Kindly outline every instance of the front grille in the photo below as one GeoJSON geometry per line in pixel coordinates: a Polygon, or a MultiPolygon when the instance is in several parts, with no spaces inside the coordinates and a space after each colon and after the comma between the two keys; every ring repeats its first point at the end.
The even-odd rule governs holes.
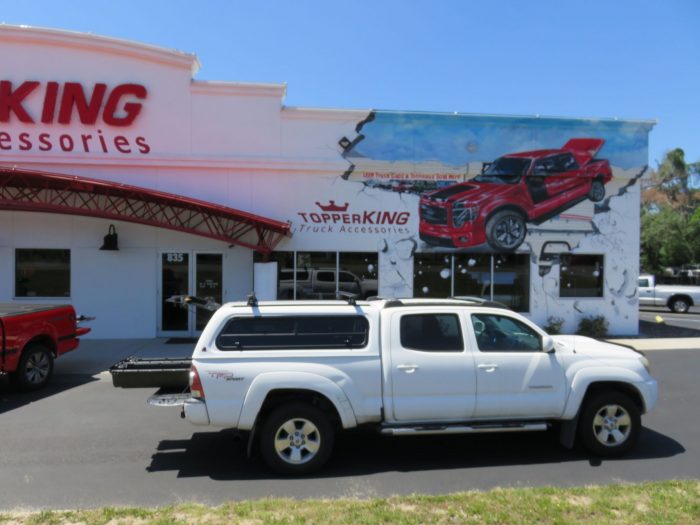
{"type": "Polygon", "coordinates": [[[443,207],[436,206],[432,206],[427,204],[421,204],[421,215],[423,222],[436,225],[447,225],[447,209],[443,207]]]}
{"type": "Polygon", "coordinates": [[[451,238],[445,238],[428,235],[421,233],[419,236],[421,240],[430,245],[434,246],[443,247],[454,248],[455,246],[451,238]]]}

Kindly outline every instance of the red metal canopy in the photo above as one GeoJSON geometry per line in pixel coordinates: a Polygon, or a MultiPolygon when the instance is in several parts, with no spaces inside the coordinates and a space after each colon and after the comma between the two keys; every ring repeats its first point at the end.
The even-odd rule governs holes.
{"type": "Polygon", "coordinates": [[[69,214],[132,222],[198,235],[249,248],[265,254],[270,253],[282,238],[290,234],[290,224],[192,198],[123,184],[75,176],[18,169],[0,166],[0,209],[69,214]],[[241,239],[252,231],[253,239],[249,241],[241,239]]]}

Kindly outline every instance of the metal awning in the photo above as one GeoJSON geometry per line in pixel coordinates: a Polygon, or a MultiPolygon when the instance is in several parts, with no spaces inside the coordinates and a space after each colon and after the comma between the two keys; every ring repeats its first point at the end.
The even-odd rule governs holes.
{"type": "Polygon", "coordinates": [[[265,254],[269,254],[282,238],[290,235],[290,224],[215,204],[187,197],[124,184],[69,175],[43,172],[6,167],[0,167],[0,210],[13,210],[78,215],[137,223],[201,236],[252,249],[265,254]]]}

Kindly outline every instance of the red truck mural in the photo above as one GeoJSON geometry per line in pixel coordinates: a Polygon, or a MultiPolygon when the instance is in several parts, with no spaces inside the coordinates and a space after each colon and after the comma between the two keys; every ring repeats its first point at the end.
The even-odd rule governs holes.
{"type": "Polygon", "coordinates": [[[526,223],[542,223],[587,198],[596,203],[605,197],[605,186],[613,177],[608,160],[594,158],[605,142],[601,138],[572,138],[560,149],[536,150],[505,155],[484,166],[482,174],[471,180],[424,194],[420,201],[420,238],[429,245],[457,248],[475,247],[486,243],[496,251],[514,251],[520,246],[526,235],[526,223]]]}
{"type": "Polygon", "coordinates": [[[10,374],[21,390],[33,390],[43,387],[52,376],[54,359],[78,347],[79,337],[89,332],[90,328],[77,326],[80,321],[90,319],[83,317],[77,317],[74,308],[70,305],[36,305],[10,303],[12,304],[0,304],[0,372],[10,374]]]}

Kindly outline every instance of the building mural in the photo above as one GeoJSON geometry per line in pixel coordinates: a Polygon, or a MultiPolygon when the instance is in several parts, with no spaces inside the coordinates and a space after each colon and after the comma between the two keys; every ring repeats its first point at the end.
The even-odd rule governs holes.
{"type": "Polygon", "coordinates": [[[331,234],[343,237],[343,247],[375,245],[379,253],[380,295],[395,297],[413,296],[422,297],[470,294],[500,298],[519,310],[535,313],[542,324],[551,315],[573,320],[597,310],[636,323],[636,280],[627,277],[638,272],[638,180],[646,171],[649,122],[489,116],[373,111],[355,125],[355,134],[337,137],[341,156],[348,163],[345,172],[318,185],[308,207],[291,218],[297,245],[304,237],[331,234]],[[515,287],[528,288],[519,299],[498,290],[515,287]],[[529,261],[529,278],[514,267],[515,261],[529,261]]]}

